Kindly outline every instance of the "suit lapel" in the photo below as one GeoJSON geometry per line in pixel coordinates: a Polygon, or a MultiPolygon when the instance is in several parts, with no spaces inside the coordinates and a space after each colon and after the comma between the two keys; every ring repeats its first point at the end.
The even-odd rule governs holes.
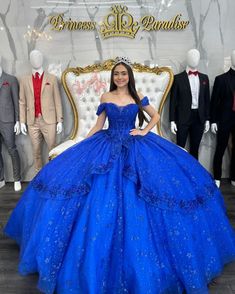
{"type": "Polygon", "coordinates": [[[185,70],[183,73],[183,79],[186,86],[189,94],[192,100],[192,95],[191,91],[190,84],[187,72],[185,70]]]}
{"type": "Polygon", "coordinates": [[[42,83],[41,92],[41,96],[42,94],[46,84],[48,81],[48,75],[45,71],[44,73],[42,83]]]}
{"type": "Polygon", "coordinates": [[[232,97],[234,95],[233,90],[234,92],[233,86],[232,88],[231,75],[230,73],[231,69],[227,72],[226,77],[226,81],[228,89],[231,91],[232,97]]]}
{"type": "Polygon", "coordinates": [[[33,75],[29,75],[28,78],[28,82],[33,95],[34,95],[33,83],[32,76],[33,75]]]}
{"type": "Polygon", "coordinates": [[[201,73],[198,73],[199,81],[199,101],[198,105],[200,105],[201,95],[202,97],[202,90],[201,92],[202,88],[203,78],[201,73]]]}
{"type": "Polygon", "coordinates": [[[4,81],[5,75],[4,71],[2,71],[2,74],[0,78],[0,89],[2,86],[4,81]]]}

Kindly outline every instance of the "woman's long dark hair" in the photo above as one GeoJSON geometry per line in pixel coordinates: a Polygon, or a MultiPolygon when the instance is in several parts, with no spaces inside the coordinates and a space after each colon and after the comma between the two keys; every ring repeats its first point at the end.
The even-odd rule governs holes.
{"type": "Polygon", "coordinates": [[[138,115],[139,123],[139,127],[142,127],[144,121],[149,122],[143,111],[143,108],[141,104],[141,101],[136,90],[135,83],[134,75],[132,70],[130,66],[122,62],[118,63],[113,67],[111,72],[110,87],[110,92],[111,92],[117,89],[117,87],[114,82],[113,79],[114,75],[114,71],[117,66],[121,64],[127,69],[128,75],[129,76],[128,89],[131,96],[135,101],[139,108],[138,115]]]}

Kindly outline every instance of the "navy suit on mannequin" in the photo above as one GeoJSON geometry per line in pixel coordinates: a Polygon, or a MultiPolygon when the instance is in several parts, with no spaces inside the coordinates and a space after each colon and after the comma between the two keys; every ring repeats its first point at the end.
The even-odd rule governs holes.
{"type": "Polygon", "coordinates": [[[195,49],[193,49],[188,52],[189,56],[188,66],[186,70],[179,74],[175,75],[171,93],[170,106],[170,113],[171,129],[174,134],[176,134],[177,144],[184,148],[186,143],[188,135],[190,139],[190,153],[198,160],[198,152],[200,143],[204,132],[208,132],[209,128],[210,103],[209,84],[209,80],[207,75],[198,72],[193,66],[193,62],[196,54],[196,59],[195,66],[197,66],[200,58],[200,53],[195,49]],[[192,61],[189,59],[192,58],[192,61]]]}
{"type": "Polygon", "coordinates": [[[213,164],[214,178],[219,186],[222,172],[222,161],[225,150],[228,144],[229,137],[231,133],[232,139],[232,152],[230,168],[230,177],[232,182],[235,186],[235,50],[233,51],[234,57],[234,68],[230,68],[230,70],[223,74],[216,77],[213,88],[211,103],[211,114],[212,132],[217,134],[217,142],[216,149],[214,157],[213,164]]]}

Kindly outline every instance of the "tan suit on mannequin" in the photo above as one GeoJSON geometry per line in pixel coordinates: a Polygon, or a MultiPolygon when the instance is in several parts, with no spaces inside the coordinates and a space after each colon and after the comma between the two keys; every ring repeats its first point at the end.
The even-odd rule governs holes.
{"type": "MultiPolygon", "coordinates": [[[[48,73],[44,72],[44,75],[42,83],[41,96],[41,102],[42,116],[44,120],[47,124],[55,124],[63,121],[62,112],[61,100],[59,91],[56,77],[48,73]]],[[[20,86],[20,122],[28,125],[29,126],[34,124],[35,120],[34,92],[32,78],[32,74],[21,79],[20,86]]]]}
{"type": "Polygon", "coordinates": [[[34,155],[35,169],[37,173],[42,167],[41,148],[43,138],[44,138],[50,151],[55,145],[56,139],[56,129],[58,133],[57,126],[62,123],[63,118],[62,115],[62,110],[61,99],[60,95],[57,81],[56,77],[48,73],[44,72],[42,83],[41,92],[41,112],[42,112],[40,117],[35,117],[35,102],[33,82],[32,78],[32,74],[27,76],[23,77],[20,82],[20,96],[19,103],[20,121],[23,126],[28,125],[28,130],[32,143],[34,155]]]}

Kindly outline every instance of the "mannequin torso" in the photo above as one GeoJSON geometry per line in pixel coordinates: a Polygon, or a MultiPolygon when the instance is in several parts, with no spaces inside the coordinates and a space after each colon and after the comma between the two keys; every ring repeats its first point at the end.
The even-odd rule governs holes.
{"type": "MultiPolygon", "coordinates": [[[[2,58],[0,55],[0,132],[5,143],[12,160],[14,180],[14,187],[15,191],[21,191],[20,172],[20,161],[14,137],[11,133],[15,132],[17,136],[20,132],[19,113],[19,90],[17,78],[8,74],[3,71],[2,64],[2,58]]],[[[0,160],[0,188],[5,185],[2,160],[0,160]]]]}
{"type": "Polygon", "coordinates": [[[188,50],[187,57],[187,65],[186,70],[179,74],[175,75],[174,81],[171,93],[170,110],[171,132],[177,135],[177,144],[183,148],[186,142],[188,127],[185,130],[183,136],[181,136],[181,130],[192,123],[193,125],[190,129],[198,129],[198,124],[200,124],[200,132],[190,136],[192,140],[196,137],[195,150],[191,152],[193,153],[197,159],[198,142],[202,135],[201,131],[202,127],[201,124],[203,124],[204,132],[209,131],[209,112],[210,108],[209,85],[209,80],[207,75],[198,72],[197,68],[200,60],[200,52],[196,49],[188,50]],[[195,124],[192,120],[193,116],[194,118],[195,124]],[[179,135],[183,140],[179,139],[179,135]],[[180,128],[180,135],[179,132],[179,126],[180,128]]]}
{"type": "MultiPolygon", "coordinates": [[[[235,50],[233,50],[231,56],[231,67],[229,71],[216,77],[214,83],[211,101],[211,131],[215,134],[217,134],[217,141],[215,153],[213,163],[214,176],[216,181],[217,186],[220,186],[220,181],[222,173],[222,160],[225,150],[227,146],[230,134],[232,134],[233,139],[235,136],[235,131],[234,133],[235,125],[235,50]]],[[[233,142],[231,161],[230,165],[231,167],[231,172],[230,176],[232,185],[235,185],[235,147],[233,142]]]]}
{"type": "MultiPolygon", "coordinates": [[[[200,83],[198,75],[192,74],[198,72],[197,68],[200,60],[200,52],[196,49],[192,49],[187,52],[186,61],[187,62],[186,71],[187,72],[191,90],[192,98],[192,109],[198,108],[198,101],[199,95],[200,83]]],[[[177,130],[177,125],[175,121],[171,119],[171,129],[172,133],[176,134],[177,130]]],[[[209,120],[206,120],[205,125],[205,130],[204,128],[205,133],[208,132],[209,128],[209,120]]]]}
{"type": "MultiPolygon", "coordinates": [[[[37,71],[41,77],[44,72],[43,65],[43,56],[41,52],[37,50],[33,50],[30,54],[30,61],[32,68],[32,74],[34,77],[37,71]]],[[[63,129],[62,122],[58,122],[56,127],[57,133],[58,134],[60,134],[61,133],[63,129]]],[[[21,132],[25,135],[27,135],[27,128],[25,123],[23,122],[21,122],[21,132]]]]}

